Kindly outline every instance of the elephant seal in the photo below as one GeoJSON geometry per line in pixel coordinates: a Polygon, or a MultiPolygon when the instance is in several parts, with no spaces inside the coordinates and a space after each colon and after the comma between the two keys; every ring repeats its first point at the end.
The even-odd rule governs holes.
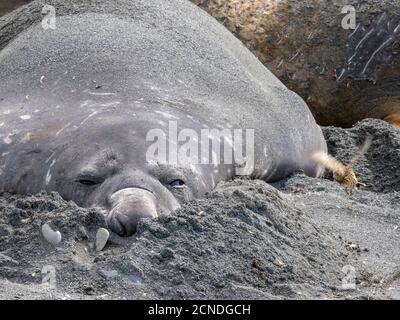
{"type": "Polygon", "coordinates": [[[302,99],[288,89],[276,78],[231,34],[204,12],[186,0],[85,1],[52,1],[57,12],[56,29],[44,29],[38,17],[27,12],[40,12],[41,1],[35,1],[20,11],[18,16],[30,16],[29,23],[21,22],[24,31],[15,36],[0,53],[1,82],[0,87],[0,192],[29,194],[41,191],[57,191],[65,200],[72,200],[82,207],[101,207],[107,210],[107,221],[112,230],[123,237],[133,234],[140,219],[169,213],[179,207],[181,202],[203,196],[219,182],[235,177],[238,161],[204,163],[200,161],[172,162],[166,159],[149,156],[149,150],[156,142],[153,132],[169,132],[174,127],[199,136],[176,141],[173,134],[167,134],[168,152],[172,151],[171,140],[180,147],[192,141],[203,147],[203,140],[197,140],[206,129],[231,130],[252,130],[254,141],[242,139],[254,152],[244,159],[253,163],[247,174],[251,177],[272,181],[285,177],[297,169],[315,177],[319,170],[310,158],[315,151],[326,151],[326,144],[321,131],[302,99]]]}

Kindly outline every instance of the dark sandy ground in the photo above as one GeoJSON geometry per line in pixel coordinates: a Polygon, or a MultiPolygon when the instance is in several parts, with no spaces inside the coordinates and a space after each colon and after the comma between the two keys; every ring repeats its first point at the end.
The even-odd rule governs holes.
{"type": "Polygon", "coordinates": [[[369,151],[356,167],[360,180],[369,184],[364,189],[349,195],[338,185],[330,180],[310,178],[298,173],[271,185],[262,181],[238,180],[223,183],[206,198],[189,203],[171,216],[141,221],[137,234],[129,239],[112,235],[103,252],[96,253],[93,247],[96,229],[106,226],[102,213],[92,209],[83,209],[62,200],[57,194],[28,196],[2,195],[0,199],[0,299],[188,299],[192,298],[211,299],[400,299],[400,180],[399,176],[400,142],[400,131],[379,120],[366,120],[351,129],[325,128],[324,131],[332,154],[345,162],[351,157],[368,132],[374,135],[374,143],[369,151]],[[63,240],[57,247],[43,240],[40,228],[45,222],[62,233],[63,240]],[[47,275],[51,278],[54,273],[56,283],[42,280],[47,275]]]}

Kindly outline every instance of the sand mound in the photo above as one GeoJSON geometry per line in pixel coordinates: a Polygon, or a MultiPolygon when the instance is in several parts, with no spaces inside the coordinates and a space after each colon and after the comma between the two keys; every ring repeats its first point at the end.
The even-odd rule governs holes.
{"type": "Polygon", "coordinates": [[[299,210],[288,205],[284,195],[262,181],[238,180],[221,185],[208,198],[189,203],[175,214],[155,220],[146,220],[141,223],[137,234],[134,238],[124,239],[114,236],[104,251],[97,255],[92,248],[97,227],[105,226],[102,214],[92,210],[81,209],[60,199],[57,194],[46,195],[42,194],[30,197],[4,196],[1,203],[1,227],[0,249],[4,257],[0,262],[0,276],[16,283],[38,286],[42,281],[42,267],[50,265],[56,269],[57,288],[48,292],[58,298],[80,295],[98,298],[104,295],[117,298],[258,298],[324,296],[341,284],[340,266],[346,265],[349,258],[342,242],[324,233],[299,210]],[[44,240],[40,232],[40,228],[45,222],[63,234],[63,242],[56,248],[44,240]]]}
{"type": "Polygon", "coordinates": [[[400,130],[395,128],[383,121],[372,119],[366,119],[356,124],[353,128],[347,129],[342,129],[334,127],[327,127],[323,129],[330,153],[344,163],[348,163],[365,139],[367,133],[372,134],[374,140],[370,149],[362,160],[355,166],[355,170],[363,183],[367,184],[367,190],[378,192],[386,193],[394,191],[400,191],[400,130]]]}

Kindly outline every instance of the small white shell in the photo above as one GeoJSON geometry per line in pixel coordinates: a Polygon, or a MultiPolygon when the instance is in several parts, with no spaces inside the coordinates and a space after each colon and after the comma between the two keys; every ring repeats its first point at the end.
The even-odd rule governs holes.
{"type": "Polygon", "coordinates": [[[56,245],[61,242],[62,236],[61,238],[61,233],[58,231],[56,231],[52,230],[50,226],[47,223],[42,226],[41,230],[44,237],[49,243],[56,245]]]}
{"type": "Polygon", "coordinates": [[[108,240],[110,235],[108,230],[104,228],[99,228],[96,235],[96,251],[98,252],[104,249],[105,246],[108,240]]]}

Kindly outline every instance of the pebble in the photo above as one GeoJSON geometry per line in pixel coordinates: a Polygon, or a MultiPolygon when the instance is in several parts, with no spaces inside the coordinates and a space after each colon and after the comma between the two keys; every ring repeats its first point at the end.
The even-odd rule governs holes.
{"type": "Polygon", "coordinates": [[[118,271],[116,270],[111,270],[99,269],[98,272],[103,278],[108,279],[114,278],[118,276],[118,271]]]}
{"type": "Polygon", "coordinates": [[[168,248],[164,248],[160,253],[161,257],[165,259],[172,259],[174,256],[174,251],[168,248]]]}
{"type": "Polygon", "coordinates": [[[11,235],[13,231],[12,227],[8,225],[4,224],[0,224],[0,237],[7,236],[11,235]]]}
{"type": "Polygon", "coordinates": [[[48,242],[54,245],[56,245],[60,243],[62,238],[60,233],[61,232],[52,230],[50,226],[47,223],[42,226],[41,230],[44,237],[48,242]]]}
{"type": "Polygon", "coordinates": [[[102,251],[104,248],[108,240],[110,235],[108,230],[104,228],[99,228],[96,235],[96,245],[95,247],[97,252],[102,251]]]}
{"type": "Polygon", "coordinates": [[[89,238],[88,233],[85,227],[83,226],[79,226],[78,231],[78,237],[81,239],[87,239],[89,238]]]}
{"type": "Polygon", "coordinates": [[[19,265],[19,262],[8,256],[4,255],[5,254],[0,253],[0,265],[7,264],[19,265]]]}
{"type": "Polygon", "coordinates": [[[94,295],[95,291],[96,290],[92,287],[88,285],[86,286],[85,286],[82,288],[84,293],[84,294],[89,295],[94,295]]]}

